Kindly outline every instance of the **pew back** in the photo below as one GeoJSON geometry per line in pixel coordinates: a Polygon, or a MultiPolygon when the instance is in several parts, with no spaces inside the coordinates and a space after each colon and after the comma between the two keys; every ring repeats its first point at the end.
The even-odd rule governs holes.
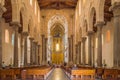
{"type": "Polygon", "coordinates": [[[89,80],[93,79],[91,80],[95,79],[95,69],[82,69],[78,70],[72,70],[71,73],[72,76],[81,76],[82,79],[83,77],[84,76],[89,76],[91,78],[89,80]]]}
{"type": "Polygon", "coordinates": [[[107,78],[117,79],[118,75],[118,70],[116,69],[104,69],[103,79],[109,79],[107,78]]]}

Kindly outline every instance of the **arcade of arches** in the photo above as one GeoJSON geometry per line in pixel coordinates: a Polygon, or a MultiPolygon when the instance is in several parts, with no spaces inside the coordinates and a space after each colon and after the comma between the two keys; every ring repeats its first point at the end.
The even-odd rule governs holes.
{"type": "Polygon", "coordinates": [[[68,65],[77,64],[79,65],[96,66],[102,67],[104,63],[105,65],[106,63],[106,67],[114,67],[119,68],[120,66],[120,35],[119,37],[120,31],[120,0],[0,0],[0,67],[2,67],[2,62],[4,62],[6,66],[12,65],[14,67],[28,66],[35,65],[43,65],[52,64],[61,65],[65,63],[68,65]]]}

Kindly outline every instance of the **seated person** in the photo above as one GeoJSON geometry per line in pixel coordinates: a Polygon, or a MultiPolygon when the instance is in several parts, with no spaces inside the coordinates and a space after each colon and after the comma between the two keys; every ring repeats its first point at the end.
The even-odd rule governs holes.
{"type": "Polygon", "coordinates": [[[4,60],[2,63],[2,68],[4,69],[6,66],[4,60]]]}
{"type": "Polygon", "coordinates": [[[73,64],[75,65],[71,68],[74,69],[78,69],[76,64],[73,64]]]}

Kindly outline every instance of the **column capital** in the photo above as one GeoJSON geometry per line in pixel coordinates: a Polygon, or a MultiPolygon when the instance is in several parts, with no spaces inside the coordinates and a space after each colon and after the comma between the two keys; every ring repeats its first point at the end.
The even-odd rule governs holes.
{"type": "Polygon", "coordinates": [[[72,33],[71,37],[75,36],[73,35],[72,33]]]}
{"type": "Polygon", "coordinates": [[[113,11],[115,17],[120,16],[120,2],[115,2],[110,8],[110,9],[108,10],[113,11]]]}
{"type": "Polygon", "coordinates": [[[81,44],[81,41],[79,41],[78,44],[81,44]]]}
{"type": "Polygon", "coordinates": [[[103,21],[97,21],[95,25],[97,27],[103,27],[105,24],[105,22],[103,21]]]}
{"type": "Polygon", "coordinates": [[[39,42],[35,40],[33,42],[36,44],[39,42]]]}
{"type": "Polygon", "coordinates": [[[40,47],[41,46],[38,42],[38,47],[40,47]]]}
{"type": "Polygon", "coordinates": [[[40,35],[43,37],[45,37],[45,35],[43,34],[40,35]]]}
{"type": "Polygon", "coordinates": [[[82,41],[85,41],[86,39],[86,37],[82,37],[82,41]]]}
{"type": "Polygon", "coordinates": [[[27,32],[22,32],[22,35],[26,37],[30,34],[27,32]]]}
{"type": "Polygon", "coordinates": [[[7,11],[7,9],[3,6],[0,4],[0,19],[2,17],[3,13],[7,11]]]}
{"type": "Polygon", "coordinates": [[[71,13],[70,18],[72,18],[73,20],[74,15],[72,14],[71,13]]]}
{"type": "Polygon", "coordinates": [[[10,25],[14,27],[14,28],[17,27],[17,28],[22,26],[21,25],[19,22],[10,22],[10,25]]]}
{"type": "Polygon", "coordinates": [[[47,17],[44,15],[42,15],[43,20],[45,18],[47,17]]]}
{"type": "Polygon", "coordinates": [[[87,34],[88,36],[93,34],[95,32],[93,31],[88,31],[87,34]]]}
{"type": "Polygon", "coordinates": [[[33,41],[35,39],[33,37],[29,37],[29,39],[33,41]]]}

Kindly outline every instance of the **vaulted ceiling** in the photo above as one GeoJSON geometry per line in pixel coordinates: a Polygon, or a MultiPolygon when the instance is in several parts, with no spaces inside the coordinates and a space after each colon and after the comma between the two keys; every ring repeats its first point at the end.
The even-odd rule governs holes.
{"type": "Polygon", "coordinates": [[[38,0],[38,2],[40,6],[41,9],[58,9],[71,8],[75,8],[77,4],[78,0],[38,0]]]}

